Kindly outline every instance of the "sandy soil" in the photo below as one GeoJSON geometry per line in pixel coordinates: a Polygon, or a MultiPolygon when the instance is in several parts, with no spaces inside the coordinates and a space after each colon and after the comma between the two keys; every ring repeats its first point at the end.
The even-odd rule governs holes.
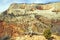
{"type": "MultiPolygon", "coordinates": [[[[28,35],[23,35],[25,36],[16,37],[15,36],[13,40],[48,40],[46,39],[45,38],[45,37],[41,35],[34,35],[31,37],[28,35]]],[[[51,36],[55,38],[52,40],[60,40],[60,36],[53,35],[51,36]]]]}

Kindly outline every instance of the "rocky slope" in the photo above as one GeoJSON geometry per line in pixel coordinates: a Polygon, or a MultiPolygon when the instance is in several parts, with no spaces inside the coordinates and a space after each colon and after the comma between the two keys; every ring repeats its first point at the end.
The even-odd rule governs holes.
{"type": "MultiPolygon", "coordinates": [[[[10,36],[13,35],[12,38],[13,36],[17,36],[21,34],[22,35],[22,34],[30,34],[33,33],[33,34],[40,34],[43,33],[43,32],[45,28],[51,28],[51,31],[52,33],[59,33],[60,34],[60,27],[59,26],[60,26],[60,7],[59,6],[60,6],[60,3],[44,4],[42,5],[42,4],[17,4],[17,3],[14,3],[10,5],[10,7],[5,11],[3,13],[1,13],[1,15],[0,15],[0,20],[1,21],[0,24],[2,24],[2,25],[0,25],[0,27],[2,26],[3,27],[2,29],[5,28],[7,34],[10,35],[10,36]],[[7,30],[9,30],[8,32],[7,30]],[[12,30],[12,29],[14,29],[12,30]],[[12,31],[14,31],[12,32],[12,31]],[[2,20],[2,21],[1,20],[2,20]],[[6,30],[7,29],[7,30],[6,30]]],[[[3,34],[3,33],[6,33],[4,32],[2,33],[3,34],[3,36],[6,34],[3,34]]]]}

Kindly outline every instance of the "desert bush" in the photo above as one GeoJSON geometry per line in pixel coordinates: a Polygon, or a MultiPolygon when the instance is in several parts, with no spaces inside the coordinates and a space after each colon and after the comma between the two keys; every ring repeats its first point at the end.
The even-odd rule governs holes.
{"type": "Polygon", "coordinates": [[[43,33],[43,34],[46,39],[50,39],[51,37],[51,33],[50,29],[45,29],[43,33]]]}

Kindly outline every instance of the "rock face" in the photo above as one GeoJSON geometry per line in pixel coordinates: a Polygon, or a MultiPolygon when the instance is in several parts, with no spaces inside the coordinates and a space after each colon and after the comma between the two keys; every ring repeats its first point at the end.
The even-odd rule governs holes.
{"type": "Polygon", "coordinates": [[[14,13],[12,14],[17,15],[18,13],[18,15],[22,13],[23,15],[25,12],[25,4],[20,4],[15,3],[11,4],[11,5],[7,11],[8,14],[14,13]]]}
{"type": "Polygon", "coordinates": [[[37,9],[42,10],[48,10],[54,7],[50,6],[52,5],[46,4],[48,5],[41,5],[37,6],[37,9]]]}
{"type": "MultiPolygon", "coordinates": [[[[10,35],[10,36],[13,35],[12,37],[20,35],[20,34],[23,35],[23,34],[31,34],[31,33],[40,34],[43,33],[43,32],[45,28],[51,28],[52,33],[56,33],[57,32],[57,33],[60,33],[60,27],[59,27],[60,26],[60,21],[59,20],[60,20],[60,11],[58,11],[58,10],[60,10],[60,7],[59,6],[60,6],[60,3],[44,4],[42,5],[42,4],[17,4],[17,3],[14,3],[10,5],[10,7],[0,15],[0,20],[4,20],[2,22],[0,22],[0,24],[2,24],[3,23],[3,25],[0,25],[1,28],[0,30],[2,30],[2,27],[4,27],[5,28],[7,34],[10,35]],[[57,10],[57,11],[54,10],[57,10]],[[1,26],[3,26],[1,27],[1,26]],[[58,12],[57,11],[58,11],[58,12]],[[57,13],[57,14],[56,14],[57,13]],[[6,29],[7,29],[7,30],[6,29]]],[[[3,34],[3,36],[6,34],[3,34]]],[[[4,30],[3,31],[4,31],[4,30]]],[[[0,31],[1,32],[1,31],[0,31]]]]}

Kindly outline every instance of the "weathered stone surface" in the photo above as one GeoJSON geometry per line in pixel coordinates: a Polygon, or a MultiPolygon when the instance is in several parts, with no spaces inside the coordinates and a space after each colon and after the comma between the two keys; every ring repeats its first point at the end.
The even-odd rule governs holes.
{"type": "MultiPolygon", "coordinates": [[[[0,26],[1,28],[0,28],[0,34],[3,34],[0,37],[5,36],[5,34],[4,34],[6,32],[7,35],[11,36],[13,39],[14,37],[21,36],[21,35],[30,35],[31,34],[33,35],[36,34],[36,35],[39,35],[44,32],[43,32],[45,28],[51,28],[52,33],[55,33],[56,32],[60,33],[60,27],[59,27],[60,26],[60,14],[59,13],[58,14],[55,14],[58,13],[56,11],[54,13],[53,10],[57,9],[56,10],[59,10],[60,7],[58,7],[58,6],[60,6],[60,3],[56,3],[56,4],[54,3],[53,4],[44,4],[42,5],[41,3],[39,6],[38,4],[17,4],[17,3],[14,3],[8,8],[8,10],[5,11],[1,14],[0,18],[1,20],[4,20],[0,22],[0,26]],[[55,7],[57,7],[55,8],[55,7]],[[57,4],[58,4],[58,5],[57,4]],[[57,6],[56,6],[57,5],[57,6]],[[2,33],[1,33],[2,32],[2,33]]],[[[30,40],[32,38],[32,40],[40,40],[39,38],[41,37],[38,36],[38,38],[34,39],[33,38],[35,38],[35,36],[32,37],[28,36],[29,37],[29,39],[27,39],[27,37],[26,37],[26,40],[30,40]]],[[[42,38],[42,40],[46,40],[42,38]]],[[[19,39],[19,38],[16,38],[19,39]]]]}
{"type": "Polygon", "coordinates": [[[37,9],[42,10],[48,10],[54,7],[51,7],[53,6],[46,4],[48,5],[39,5],[38,4],[37,9]]]}

